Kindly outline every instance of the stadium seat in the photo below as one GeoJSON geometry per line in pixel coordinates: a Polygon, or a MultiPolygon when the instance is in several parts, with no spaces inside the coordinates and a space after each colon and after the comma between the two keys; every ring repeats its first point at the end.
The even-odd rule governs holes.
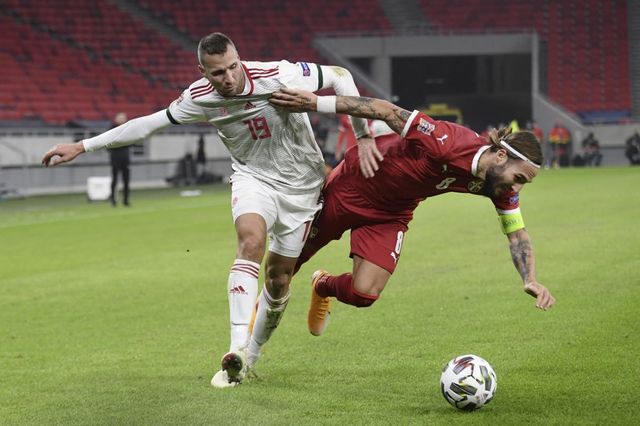
{"type": "Polygon", "coordinates": [[[507,2],[494,1],[489,7],[487,0],[421,0],[420,4],[423,12],[431,21],[439,24],[447,30],[485,30],[528,29],[535,30],[543,41],[548,43],[547,74],[548,96],[570,110],[580,112],[587,105],[593,110],[611,110],[628,111],[632,108],[629,91],[630,81],[626,59],[628,55],[626,5],[623,1],[610,2],[605,8],[600,0],[570,0],[559,2],[540,0],[515,0],[507,2]],[[590,22],[588,33],[584,22],[590,22]],[[586,105],[581,99],[590,99],[586,105]],[[589,72],[596,77],[589,79],[589,72]]]}

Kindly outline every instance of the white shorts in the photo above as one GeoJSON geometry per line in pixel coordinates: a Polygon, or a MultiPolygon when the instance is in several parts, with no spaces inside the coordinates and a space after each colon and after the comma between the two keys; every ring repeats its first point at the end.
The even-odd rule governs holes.
{"type": "Polygon", "coordinates": [[[251,176],[241,172],[236,172],[231,176],[232,190],[232,214],[234,222],[243,214],[254,213],[263,217],[266,223],[269,240],[269,251],[286,257],[297,258],[300,254],[307,238],[313,218],[323,205],[318,201],[321,188],[309,193],[292,195],[282,194],[251,176]]]}

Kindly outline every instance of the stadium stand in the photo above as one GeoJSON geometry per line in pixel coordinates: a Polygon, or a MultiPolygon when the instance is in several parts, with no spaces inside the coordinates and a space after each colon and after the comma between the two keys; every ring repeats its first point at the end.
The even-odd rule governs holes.
{"type": "Polygon", "coordinates": [[[84,51],[72,48],[62,41],[53,39],[45,33],[34,32],[29,25],[15,22],[0,14],[0,23],[4,32],[4,41],[0,56],[3,66],[3,77],[0,81],[0,118],[4,120],[19,120],[23,119],[40,120],[50,124],[62,124],[76,120],[94,121],[107,119],[124,107],[133,114],[147,114],[150,106],[164,105],[175,96],[175,90],[165,88],[144,78],[141,74],[128,72],[122,68],[105,62],[97,57],[91,57],[84,51]]]}
{"type": "MultiPolygon", "coordinates": [[[[78,121],[108,121],[115,112],[125,110],[135,117],[162,108],[175,98],[184,87],[199,77],[196,67],[194,53],[174,44],[162,34],[148,28],[140,21],[106,0],[94,1],[90,7],[72,0],[39,1],[19,0],[6,0],[0,19],[5,34],[0,50],[5,76],[0,83],[0,121],[27,120],[55,125],[78,121]]],[[[380,9],[364,0],[357,0],[352,4],[331,0],[322,4],[312,2],[303,8],[290,9],[285,1],[275,1],[268,10],[254,1],[228,5],[188,0],[179,3],[160,0],[140,4],[196,41],[204,34],[217,30],[227,32],[240,47],[242,57],[259,60],[281,59],[322,61],[310,46],[314,33],[344,30],[369,31],[390,28],[380,9]]]]}
{"type": "Polygon", "coordinates": [[[12,0],[7,0],[13,12],[14,16],[55,38],[65,41],[73,46],[91,53],[106,61],[144,74],[147,79],[161,82],[171,87],[179,87],[194,77],[193,54],[182,49],[160,34],[145,27],[143,22],[132,17],[107,1],[92,2],[91,7],[87,7],[73,0],[56,0],[51,2],[12,0]]]}
{"type": "Polygon", "coordinates": [[[347,2],[340,0],[329,0],[318,2],[297,3],[285,0],[272,0],[267,8],[264,1],[252,0],[232,3],[206,2],[187,0],[177,2],[170,0],[138,0],[139,4],[158,17],[173,25],[196,40],[213,31],[221,31],[230,36],[238,46],[243,57],[255,60],[278,60],[284,58],[291,60],[323,61],[310,46],[313,39],[317,33],[330,32],[366,32],[390,30],[390,25],[378,3],[365,0],[354,0],[347,2]]]}
{"type": "MultiPolygon", "coordinates": [[[[5,0],[0,11],[0,22],[4,31],[0,52],[5,74],[0,84],[0,121],[32,119],[55,125],[80,120],[109,120],[116,111],[127,110],[134,117],[166,106],[185,86],[198,77],[193,54],[107,0],[95,0],[90,6],[70,0],[5,0]]],[[[418,0],[424,15],[444,31],[463,32],[504,32],[515,28],[536,30],[546,47],[546,90],[549,97],[562,106],[581,115],[586,122],[623,121],[629,117],[631,106],[626,10],[625,0],[568,0],[560,2],[549,0],[418,0]]],[[[136,0],[137,4],[151,15],[196,41],[204,34],[217,30],[229,34],[237,42],[242,57],[259,60],[289,59],[325,62],[310,45],[317,33],[356,32],[360,34],[391,31],[391,25],[378,3],[365,0],[309,2],[292,7],[292,1],[272,0],[266,8],[263,1],[253,0],[232,3],[160,0],[136,0]]]]}
{"type": "Polygon", "coordinates": [[[548,96],[562,106],[581,115],[585,120],[606,121],[623,121],[630,116],[631,104],[629,68],[627,64],[628,50],[626,8],[626,0],[568,0],[559,2],[550,0],[515,0],[507,2],[496,0],[421,0],[422,12],[446,31],[506,31],[514,29],[534,29],[548,46],[547,67],[547,84],[548,96]]]}

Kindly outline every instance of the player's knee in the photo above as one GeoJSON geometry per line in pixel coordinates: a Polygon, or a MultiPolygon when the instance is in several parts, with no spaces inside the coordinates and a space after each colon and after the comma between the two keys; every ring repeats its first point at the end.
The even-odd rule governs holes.
{"type": "Polygon", "coordinates": [[[264,254],[265,247],[265,243],[263,239],[257,236],[247,236],[241,239],[239,243],[238,249],[240,257],[244,259],[248,259],[260,263],[264,254]]]}
{"type": "Polygon", "coordinates": [[[289,286],[291,279],[291,274],[283,273],[278,274],[268,274],[265,284],[269,293],[272,297],[277,298],[284,297],[289,291],[289,286]]]}
{"type": "Polygon", "coordinates": [[[384,288],[384,284],[373,280],[367,280],[363,281],[360,276],[357,286],[354,281],[351,288],[351,293],[352,305],[361,308],[368,307],[374,304],[376,300],[378,300],[380,294],[384,288]]]}

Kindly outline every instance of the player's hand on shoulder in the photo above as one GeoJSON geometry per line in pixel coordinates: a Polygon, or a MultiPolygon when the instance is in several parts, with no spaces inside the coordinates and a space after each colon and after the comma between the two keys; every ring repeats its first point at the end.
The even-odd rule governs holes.
{"type": "Polygon", "coordinates": [[[383,156],[378,149],[374,138],[370,137],[359,138],[357,143],[358,149],[358,154],[361,172],[365,178],[372,178],[379,169],[378,161],[379,162],[383,161],[383,156]]]}
{"type": "Polygon", "coordinates": [[[48,151],[45,154],[42,159],[42,164],[46,166],[54,166],[71,161],[81,154],[85,152],[84,146],[81,141],[74,143],[69,143],[56,145],[48,151]]]}
{"type": "Polygon", "coordinates": [[[305,91],[300,89],[282,88],[274,93],[273,92],[269,100],[272,105],[282,108],[292,112],[302,112],[317,111],[317,96],[311,92],[305,91]]]}
{"type": "Polygon", "coordinates": [[[537,282],[530,282],[525,284],[524,291],[531,296],[536,298],[536,307],[543,310],[547,310],[555,304],[556,300],[549,290],[544,286],[537,282]]]}

